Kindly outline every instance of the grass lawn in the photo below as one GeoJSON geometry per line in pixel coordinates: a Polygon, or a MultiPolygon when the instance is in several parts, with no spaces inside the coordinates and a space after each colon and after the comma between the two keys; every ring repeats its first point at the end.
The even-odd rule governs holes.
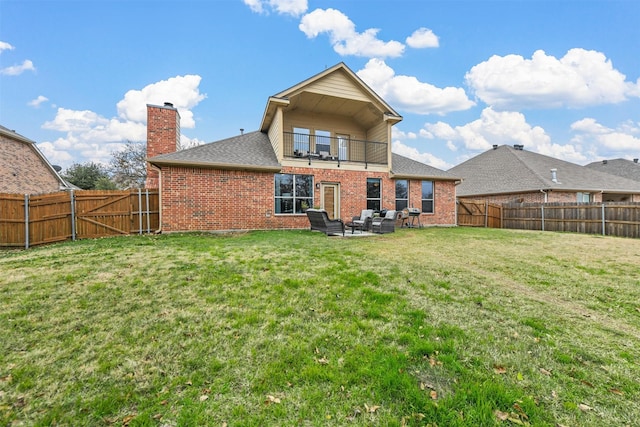
{"type": "Polygon", "coordinates": [[[235,235],[179,234],[86,240],[17,251],[0,251],[0,425],[257,426],[624,426],[638,425],[640,414],[640,240],[583,235],[461,228],[399,230],[395,233],[367,238],[328,237],[307,231],[255,232],[235,235]]]}

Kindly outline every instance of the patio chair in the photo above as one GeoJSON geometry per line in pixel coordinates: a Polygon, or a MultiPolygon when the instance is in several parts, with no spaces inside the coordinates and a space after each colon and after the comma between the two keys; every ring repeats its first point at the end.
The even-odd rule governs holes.
{"type": "Polygon", "coordinates": [[[373,209],[366,209],[362,210],[360,216],[354,216],[352,219],[352,223],[360,227],[361,227],[362,231],[368,231],[371,229],[371,225],[373,214],[373,209]]]}
{"type": "Polygon", "coordinates": [[[310,227],[312,231],[315,230],[324,232],[326,235],[335,234],[340,234],[345,235],[345,225],[341,219],[332,220],[328,217],[328,213],[324,210],[320,209],[307,209],[306,213],[310,222],[310,227]]]}
{"type": "Polygon", "coordinates": [[[373,217],[371,227],[373,232],[382,234],[386,233],[390,233],[395,231],[395,227],[396,221],[398,217],[398,213],[394,210],[388,210],[384,217],[373,217]]]}

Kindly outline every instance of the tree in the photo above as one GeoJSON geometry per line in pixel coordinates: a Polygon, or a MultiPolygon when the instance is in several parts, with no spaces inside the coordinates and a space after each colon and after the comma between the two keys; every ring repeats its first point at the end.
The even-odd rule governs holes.
{"type": "Polygon", "coordinates": [[[109,169],[112,181],[121,189],[132,188],[143,188],[146,180],[146,142],[137,142],[127,141],[125,148],[120,151],[113,151],[109,169]]]}
{"type": "Polygon", "coordinates": [[[99,164],[88,162],[90,163],[79,164],[75,163],[64,172],[63,177],[65,180],[78,187],[85,190],[102,189],[107,189],[102,187],[107,186],[110,181],[109,175],[105,167],[99,164]]]}

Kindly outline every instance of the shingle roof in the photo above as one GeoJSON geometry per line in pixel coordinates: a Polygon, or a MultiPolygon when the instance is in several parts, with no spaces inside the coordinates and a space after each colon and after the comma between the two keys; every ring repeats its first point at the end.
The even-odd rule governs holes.
{"type": "Polygon", "coordinates": [[[279,171],[281,168],[267,134],[259,131],[255,131],[188,149],[152,157],[147,161],[156,165],[177,165],[204,167],[213,167],[223,169],[261,170],[268,171],[279,171]]]}
{"type": "Polygon", "coordinates": [[[465,196],[518,193],[545,190],[559,190],[597,192],[601,191],[625,193],[640,193],[640,184],[631,180],[592,170],[579,165],[529,151],[516,149],[507,145],[503,145],[483,153],[449,170],[449,172],[462,177],[464,181],[456,187],[458,196],[465,196]],[[556,169],[557,182],[553,182],[551,169],[556,169]]]}
{"type": "Polygon", "coordinates": [[[449,180],[461,180],[455,174],[432,167],[423,163],[403,156],[395,153],[392,153],[391,177],[398,179],[426,179],[449,180]]]}
{"type": "Polygon", "coordinates": [[[640,181],[640,164],[626,159],[614,159],[603,161],[591,163],[585,166],[590,169],[611,174],[636,181],[640,181]]]}

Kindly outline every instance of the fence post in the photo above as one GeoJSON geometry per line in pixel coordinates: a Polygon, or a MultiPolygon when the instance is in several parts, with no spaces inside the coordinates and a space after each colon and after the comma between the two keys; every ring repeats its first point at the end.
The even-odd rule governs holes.
{"type": "Polygon", "coordinates": [[[541,204],[541,230],[544,231],[545,231],[545,226],[544,222],[545,218],[544,211],[544,204],[541,204]]]}
{"type": "Polygon", "coordinates": [[[488,200],[485,200],[485,228],[488,228],[488,209],[489,205],[488,200]]]}
{"type": "Polygon", "coordinates": [[[146,203],[147,223],[147,234],[150,234],[150,212],[149,195],[149,191],[147,188],[145,192],[146,194],[146,203]]]}
{"type": "Polygon", "coordinates": [[[602,219],[602,235],[605,236],[606,236],[606,229],[605,210],[605,204],[603,201],[602,206],[602,213],[601,211],[602,219]]]}
{"type": "Polygon", "coordinates": [[[138,188],[138,194],[139,214],[139,235],[143,234],[142,233],[143,228],[142,227],[142,207],[141,190],[142,189],[138,188]]]}
{"type": "Polygon", "coordinates": [[[72,237],[72,241],[76,241],[76,228],[75,219],[76,213],[75,198],[75,194],[74,190],[70,190],[70,194],[71,214],[71,221],[72,237]]]}
{"type": "Polygon", "coordinates": [[[26,194],[24,195],[25,207],[25,249],[29,249],[29,243],[30,239],[29,234],[29,196],[30,195],[26,194]]]}

